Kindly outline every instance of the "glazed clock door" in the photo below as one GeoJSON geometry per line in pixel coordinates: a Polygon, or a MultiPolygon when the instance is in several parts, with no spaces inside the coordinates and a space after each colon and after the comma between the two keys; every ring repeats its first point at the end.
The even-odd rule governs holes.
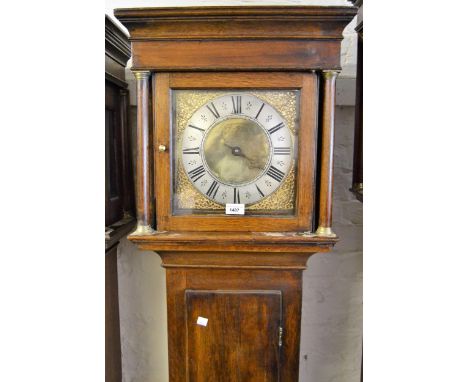
{"type": "Polygon", "coordinates": [[[156,136],[155,146],[169,148],[155,153],[155,172],[157,220],[158,230],[170,230],[211,231],[215,230],[248,231],[290,231],[311,229],[314,197],[311,193],[315,170],[315,157],[316,137],[316,107],[317,81],[315,73],[175,73],[154,75],[156,136]],[[230,216],[226,214],[226,204],[240,204],[246,208],[243,216],[230,216]]]}
{"type": "Polygon", "coordinates": [[[188,381],[195,382],[217,381],[222,382],[243,382],[247,381],[264,382],[279,381],[280,361],[281,357],[282,309],[282,299],[280,291],[224,291],[186,290],[185,294],[188,361],[188,381]]]}

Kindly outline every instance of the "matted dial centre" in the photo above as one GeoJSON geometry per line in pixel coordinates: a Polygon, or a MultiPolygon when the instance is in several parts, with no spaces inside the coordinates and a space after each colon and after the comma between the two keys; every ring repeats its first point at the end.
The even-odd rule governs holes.
{"type": "Polygon", "coordinates": [[[238,185],[252,182],[262,174],[269,162],[270,156],[270,142],[264,130],[260,125],[253,121],[245,118],[227,118],[214,125],[207,133],[203,145],[203,153],[205,161],[209,168],[211,173],[223,183],[238,185]]]}

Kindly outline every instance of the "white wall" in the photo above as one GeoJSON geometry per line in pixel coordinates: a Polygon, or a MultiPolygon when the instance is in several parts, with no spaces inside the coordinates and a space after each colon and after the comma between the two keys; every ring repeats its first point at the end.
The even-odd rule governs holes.
{"type": "MultiPolygon", "coordinates": [[[[337,82],[337,95],[335,153],[334,222],[333,227],[341,239],[332,253],[315,255],[308,261],[308,268],[304,273],[303,313],[301,335],[300,382],[358,382],[360,375],[362,329],[362,204],[355,200],[348,190],[351,185],[354,118],[354,91],[356,60],[356,39],[353,22],[345,29],[341,60],[343,69],[337,82]]],[[[150,252],[138,251],[134,245],[127,240],[123,240],[118,250],[119,282],[123,368],[123,382],[168,382],[165,283],[164,269],[160,267],[160,256],[150,252]]],[[[346,0],[288,1],[192,1],[106,0],[106,13],[111,15],[113,8],[147,6],[288,4],[305,5],[350,5],[346,0]]],[[[132,97],[134,92],[132,74],[128,71],[132,97]]],[[[135,98],[131,97],[131,102],[135,105],[135,98]]]]}
{"type": "Polygon", "coordinates": [[[121,335],[122,361],[122,382],[168,382],[168,374],[166,289],[165,282],[165,271],[160,265],[161,261],[159,256],[155,253],[147,251],[139,251],[133,243],[124,238],[118,246],[118,271],[121,335]]]}

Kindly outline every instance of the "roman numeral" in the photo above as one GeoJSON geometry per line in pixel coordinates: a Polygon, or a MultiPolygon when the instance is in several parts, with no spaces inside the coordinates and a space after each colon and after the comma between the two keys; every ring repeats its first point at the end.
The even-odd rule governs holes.
{"type": "Polygon", "coordinates": [[[257,184],[256,187],[259,193],[262,197],[266,197],[265,196],[264,194],[258,186],[257,184]]]}
{"type": "Polygon", "coordinates": [[[208,197],[212,197],[214,199],[219,188],[219,185],[217,181],[215,180],[214,180],[208,190],[206,194],[208,197]]]}
{"type": "Polygon", "coordinates": [[[274,155],[290,155],[291,153],[291,148],[289,147],[275,147],[274,150],[274,155]]]}
{"type": "Polygon", "coordinates": [[[233,113],[236,114],[240,114],[242,113],[241,102],[241,96],[236,96],[234,99],[234,96],[231,96],[233,107],[233,113]]]}
{"type": "Polygon", "coordinates": [[[191,178],[194,183],[205,175],[205,170],[202,164],[200,166],[188,172],[189,177],[191,178]]]}
{"type": "Polygon", "coordinates": [[[285,175],[282,171],[273,166],[271,166],[266,173],[268,175],[272,178],[279,182],[281,182],[285,175]]]}
{"type": "Polygon", "coordinates": [[[268,132],[270,135],[276,132],[282,128],[286,126],[283,124],[285,123],[281,122],[280,123],[268,130],[268,132]]]}
{"type": "Polygon", "coordinates": [[[239,191],[238,189],[234,187],[234,202],[232,203],[237,204],[241,203],[240,202],[240,196],[239,191]]]}
{"type": "Polygon", "coordinates": [[[220,115],[217,110],[214,104],[213,103],[212,101],[211,104],[212,108],[211,109],[209,105],[206,106],[211,113],[216,117],[214,118],[219,118],[220,116],[220,115]]]}
{"type": "Polygon", "coordinates": [[[198,154],[198,155],[200,154],[199,149],[199,147],[194,147],[196,148],[186,148],[182,150],[183,154],[198,154]]]}
{"type": "Polygon", "coordinates": [[[196,126],[189,124],[189,127],[196,129],[202,132],[205,132],[205,130],[196,126]]]}
{"type": "Polygon", "coordinates": [[[265,104],[263,102],[256,116],[255,115],[255,119],[259,119],[258,118],[265,104]]]}

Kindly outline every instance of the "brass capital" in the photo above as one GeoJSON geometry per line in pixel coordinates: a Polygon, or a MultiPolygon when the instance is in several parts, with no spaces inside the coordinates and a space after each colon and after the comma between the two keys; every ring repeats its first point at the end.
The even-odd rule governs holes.
{"type": "Polygon", "coordinates": [[[326,70],[322,71],[322,75],[326,80],[332,79],[337,76],[340,72],[339,70],[326,70]]]}
{"type": "Polygon", "coordinates": [[[132,71],[134,75],[137,80],[143,80],[149,78],[152,72],[148,71],[132,70],[132,71]]]}

